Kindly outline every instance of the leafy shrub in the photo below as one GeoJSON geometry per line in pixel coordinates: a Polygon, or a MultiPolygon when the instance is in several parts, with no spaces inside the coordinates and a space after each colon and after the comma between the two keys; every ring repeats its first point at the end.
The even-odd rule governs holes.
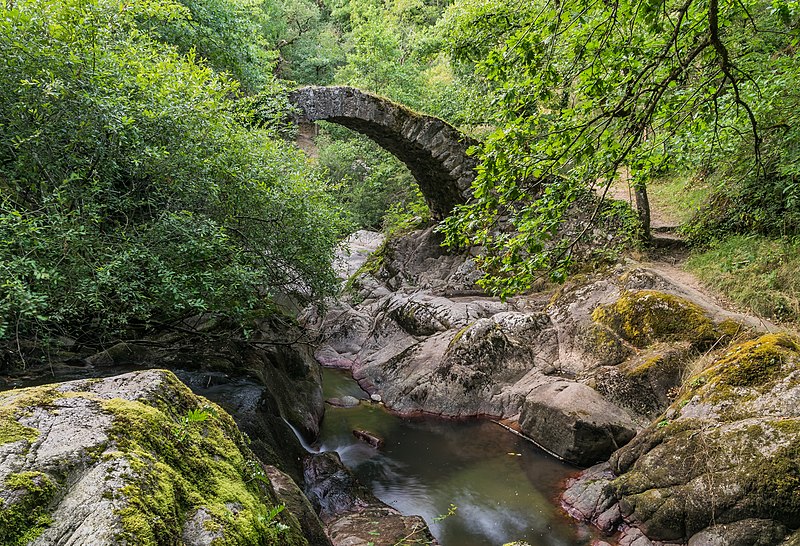
{"type": "Polygon", "coordinates": [[[151,22],[185,17],[185,7],[170,0],[154,0],[131,5],[115,0],[23,0],[1,11],[0,24],[0,338],[58,325],[68,330],[95,329],[99,334],[114,332],[132,323],[172,320],[193,312],[212,310],[238,315],[259,304],[263,298],[287,292],[308,298],[325,293],[335,285],[329,262],[343,223],[318,172],[310,169],[301,153],[271,138],[268,130],[242,127],[235,117],[238,82],[215,72],[192,52],[182,55],[176,48],[158,41],[151,22]]]}
{"type": "Polygon", "coordinates": [[[360,228],[380,228],[385,222],[385,216],[392,210],[413,210],[415,214],[427,219],[429,211],[414,179],[406,167],[396,158],[365,137],[354,133],[346,129],[325,124],[326,130],[317,141],[319,146],[319,162],[327,171],[331,184],[338,188],[338,196],[354,225],[360,228]]]}

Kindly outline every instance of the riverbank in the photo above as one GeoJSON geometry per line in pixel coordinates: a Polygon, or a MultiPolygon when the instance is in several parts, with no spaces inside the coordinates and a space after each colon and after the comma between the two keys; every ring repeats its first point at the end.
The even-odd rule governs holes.
{"type": "MultiPolygon", "coordinates": [[[[393,545],[408,535],[432,542],[421,516],[445,544],[491,545],[521,538],[536,546],[596,544],[776,544],[797,538],[798,506],[794,498],[800,429],[800,341],[769,324],[729,310],[666,266],[629,262],[504,302],[481,294],[474,285],[476,272],[469,256],[444,253],[430,229],[384,243],[374,235],[362,236],[362,247],[341,265],[351,275],[342,298],[321,318],[308,311],[304,330],[289,322],[263,322],[251,341],[226,339],[211,319],[197,333],[171,333],[144,343],[122,343],[93,354],[55,358],[4,378],[8,389],[29,384],[113,376],[132,369],[170,366],[182,381],[230,412],[259,462],[267,465],[264,475],[295,525],[297,543],[393,545]],[[325,408],[320,364],[346,369],[359,383],[334,392],[333,398],[372,398],[384,402],[390,413],[374,403],[325,408]],[[563,486],[571,470],[490,421],[475,421],[476,416],[500,419],[558,456],[588,469],[563,486]],[[352,435],[355,428],[380,441],[381,449],[361,443],[352,435]],[[565,523],[558,514],[560,504],[581,522],[565,523]],[[371,521],[388,524],[377,536],[371,521]],[[418,419],[419,415],[444,416],[450,420],[418,419]],[[453,503],[457,512],[441,522],[453,503]]],[[[42,472],[55,493],[40,503],[43,517],[55,512],[70,492],[70,478],[41,468],[13,467],[9,473],[42,472]]],[[[166,439],[191,429],[189,413],[167,406],[166,439]]],[[[38,449],[33,432],[0,444],[0,450],[38,449]]],[[[49,411],[47,399],[11,412],[22,428],[28,412],[49,411]]],[[[16,510],[24,496],[7,482],[2,510],[16,510]]],[[[181,506],[181,518],[202,506],[181,506]]]]}

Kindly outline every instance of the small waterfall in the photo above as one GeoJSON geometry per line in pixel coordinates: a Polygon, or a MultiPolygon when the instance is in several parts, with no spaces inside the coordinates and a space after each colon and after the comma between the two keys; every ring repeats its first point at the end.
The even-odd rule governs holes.
{"type": "Polygon", "coordinates": [[[317,448],[316,448],[307,442],[299,430],[294,426],[287,420],[284,417],[283,420],[286,424],[293,432],[302,446],[307,452],[312,453],[318,453],[321,451],[317,448]]]}

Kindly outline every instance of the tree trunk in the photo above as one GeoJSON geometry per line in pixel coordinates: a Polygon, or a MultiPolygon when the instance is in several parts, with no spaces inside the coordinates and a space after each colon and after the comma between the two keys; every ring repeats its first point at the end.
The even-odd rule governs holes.
{"type": "Polygon", "coordinates": [[[650,225],[650,208],[646,185],[643,181],[634,185],[634,189],[636,205],[643,232],[642,237],[645,242],[649,242],[651,238],[650,225]]]}

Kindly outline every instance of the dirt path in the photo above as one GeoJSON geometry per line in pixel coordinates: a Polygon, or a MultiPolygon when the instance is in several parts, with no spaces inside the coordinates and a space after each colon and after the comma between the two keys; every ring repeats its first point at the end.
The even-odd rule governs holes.
{"type": "MultiPolygon", "coordinates": [[[[609,188],[606,198],[627,202],[636,211],[636,206],[635,199],[630,177],[627,169],[621,169],[619,177],[615,180],[609,188]]],[[[651,200],[650,207],[651,224],[650,226],[652,231],[658,233],[666,232],[675,233],[677,229],[680,225],[680,221],[671,212],[658,208],[651,200]]],[[[602,188],[598,188],[598,193],[602,193],[602,188]]]]}
{"type": "Polygon", "coordinates": [[[679,262],[677,265],[660,260],[642,262],[642,267],[651,270],[668,279],[681,288],[685,293],[688,300],[709,311],[713,318],[718,322],[729,318],[760,332],[774,332],[787,329],[768,320],[753,314],[748,310],[740,308],[729,300],[707,287],[695,276],[681,267],[679,262]]]}
{"type": "MultiPolygon", "coordinates": [[[[716,318],[720,320],[727,318],[738,320],[759,331],[773,332],[784,328],[737,305],[701,282],[697,277],[683,267],[691,252],[679,233],[680,221],[674,214],[651,201],[650,205],[651,227],[654,245],[638,258],[644,268],[650,269],[682,286],[690,296],[690,300],[707,309],[716,310],[716,318]]],[[[632,208],[636,209],[635,197],[628,172],[622,169],[619,176],[609,188],[606,198],[628,202],[632,208]]]]}

